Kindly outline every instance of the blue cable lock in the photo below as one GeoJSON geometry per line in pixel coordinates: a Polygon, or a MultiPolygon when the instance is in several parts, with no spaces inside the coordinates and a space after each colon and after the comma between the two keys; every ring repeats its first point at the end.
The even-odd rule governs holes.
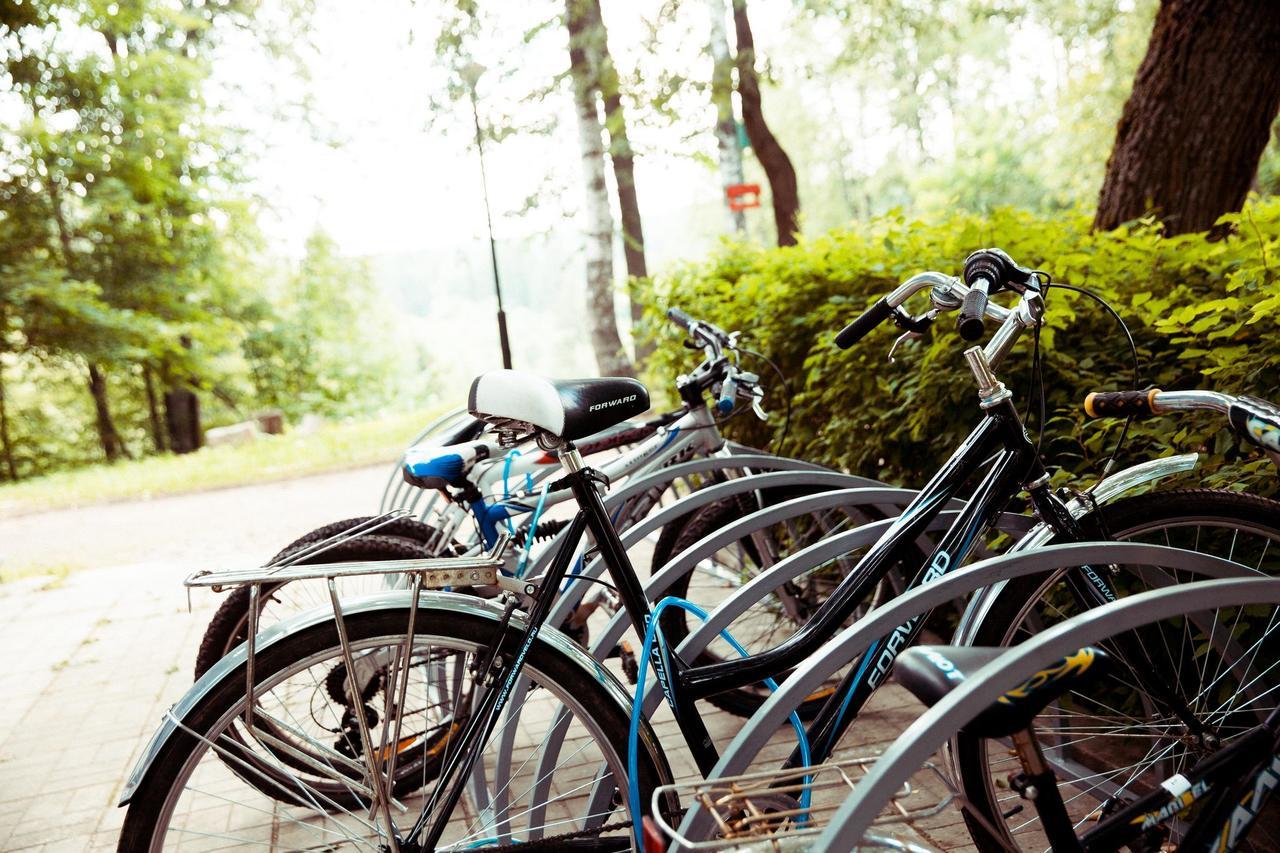
{"type": "MultiPolygon", "coordinates": [[[[660,650],[665,651],[665,643],[660,638],[659,616],[668,606],[675,606],[692,613],[705,622],[709,617],[706,611],[687,600],[669,595],[661,599],[655,607],[644,635],[643,649],[639,663],[636,689],[633,699],[628,741],[627,771],[629,779],[628,806],[632,816],[633,832],[639,849],[643,849],[642,826],[643,814],[639,800],[638,781],[638,745],[639,727],[643,712],[643,698],[650,653],[656,639],[661,643],[660,650]]],[[[811,755],[807,734],[797,712],[793,711],[788,718],[797,734],[801,759],[806,767],[811,763],[811,755]]],[[[720,636],[745,658],[749,655],[727,629],[720,632],[720,636]]],[[[811,800],[808,785],[812,777],[805,776],[805,786],[800,797],[801,808],[808,810],[811,800]]],[[[779,687],[774,679],[768,677],[763,683],[773,692],[779,687]]],[[[796,822],[805,824],[807,817],[802,815],[796,822]]]]}

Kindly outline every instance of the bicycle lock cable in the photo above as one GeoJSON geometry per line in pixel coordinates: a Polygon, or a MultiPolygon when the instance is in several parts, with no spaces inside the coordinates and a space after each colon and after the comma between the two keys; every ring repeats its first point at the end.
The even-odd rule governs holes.
{"type": "MultiPolygon", "coordinates": [[[[661,638],[659,618],[663,611],[673,605],[694,614],[706,623],[710,614],[688,600],[674,596],[667,596],[660,600],[655,607],[644,634],[642,653],[640,658],[628,737],[627,773],[629,778],[628,805],[632,818],[632,829],[640,849],[644,848],[642,834],[643,815],[638,792],[638,738],[640,721],[643,717],[644,690],[651,651],[656,639],[659,643],[659,652],[666,658],[667,645],[661,638]]],[[[806,767],[811,759],[807,734],[797,712],[792,710],[788,718],[797,733],[801,758],[806,767]]],[[[799,804],[804,811],[809,810],[811,776],[805,775],[799,804]]],[[[728,643],[743,657],[748,657],[746,650],[731,634],[727,628],[718,633],[728,643]]],[[[773,692],[779,687],[774,678],[767,678],[762,682],[773,692]]],[[[800,815],[796,822],[800,824],[807,822],[807,815],[800,815]]]]}

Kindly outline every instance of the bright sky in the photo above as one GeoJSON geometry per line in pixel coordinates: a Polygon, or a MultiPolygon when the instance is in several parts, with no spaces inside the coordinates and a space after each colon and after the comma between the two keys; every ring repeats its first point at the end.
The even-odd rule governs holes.
{"type": "MultiPolygon", "coordinates": [[[[253,170],[255,189],[270,200],[277,213],[263,223],[295,253],[316,223],[322,226],[351,254],[372,255],[447,245],[484,235],[484,218],[469,107],[462,103],[433,115],[428,99],[440,91],[447,74],[434,50],[433,0],[367,0],[357,5],[339,0],[319,0],[309,36],[316,50],[308,55],[310,82],[281,75],[288,67],[236,44],[228,48],[229,60],[215,66],[218,80],[235,84],[248,96],[224,104],[236,122],[252,129],[258,158],[253,170]],[[326,145],[297,121],[281,120],[272,113],[289,97],[310,96],[312,120],[340,145],[326,145]]],[[[517,107],[522,118],[554,112],[560,122],[551,138],[515,137],[485,152],[499,237],[561,227],[560,210],[581,205],[575,119],[568,93],[559,91],[543,107],[517,107]],[[547,173],[556,176],[566,190],[562,205],[551,198],[545,210],[523,218],[504,215],[519,208],[547,173]]],[[[710,168],[687,157],[642,155],[637,166],[645,218],[658,220],[689,205],[691,197],[718,199],[720,182],[710,168]]],[[[491,70],[479,84],[482,113],[505,107],[522,95],[521,86],[544,85],[568,66],[559,31],[519,51],[519,77],[508,82],[491,70]]],[[[644,46],[647,24],[658,8],[657,2],[605,2],[611,47],[626,71],[642,52],[647,63],[664,59],[644,46]]],[[[511,4],[502,29],[479,46],[483,62],[486,50],[510,54],[522,31],[561,3],[511,4]]],[[[752,10],[762,49],[791,7],[785,0],[756,0],[752,10]]],[[[674,133],[634,128],[641,151],[681,144],[674,133]]],[[[700,31],[686,34],[702,42],[705,16],[685,15],[700,31]]],[[[708,133],[702,144],[711,155],[714,142],[708,133]]],[[[671,60],[686,45],[671,45],[671,60]]]]}

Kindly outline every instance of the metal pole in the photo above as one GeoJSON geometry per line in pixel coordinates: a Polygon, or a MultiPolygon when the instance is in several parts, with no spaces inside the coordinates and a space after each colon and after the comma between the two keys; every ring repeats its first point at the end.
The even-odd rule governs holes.
{"type": "Polygon", "coordinates": [[[485,170],[481,128],[478,112],[476,84],[472,81],[469,87],[475,130],[475,139],[479,155],[480,171],[488,231],[494,287],[497,300],[497,318],[503,367],[507,369],[512,369],[512,363],[508,333],[500,283],[495,241],[487,185],[487,178],[485,170]]]}

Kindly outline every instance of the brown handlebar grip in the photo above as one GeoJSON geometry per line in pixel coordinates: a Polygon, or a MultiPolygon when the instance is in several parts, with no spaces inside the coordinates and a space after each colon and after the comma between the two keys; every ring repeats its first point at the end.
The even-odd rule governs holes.
{"type": "Polygon", "coordinates": [[[1155,413],[1155,399],[1161,389],[1152,389],[1148,391],[1095,392],[1087,394],[1084,403],[1084,409],[1087,415],[1094,418],[1107,417],[1146,417],[1155,413]]]}

